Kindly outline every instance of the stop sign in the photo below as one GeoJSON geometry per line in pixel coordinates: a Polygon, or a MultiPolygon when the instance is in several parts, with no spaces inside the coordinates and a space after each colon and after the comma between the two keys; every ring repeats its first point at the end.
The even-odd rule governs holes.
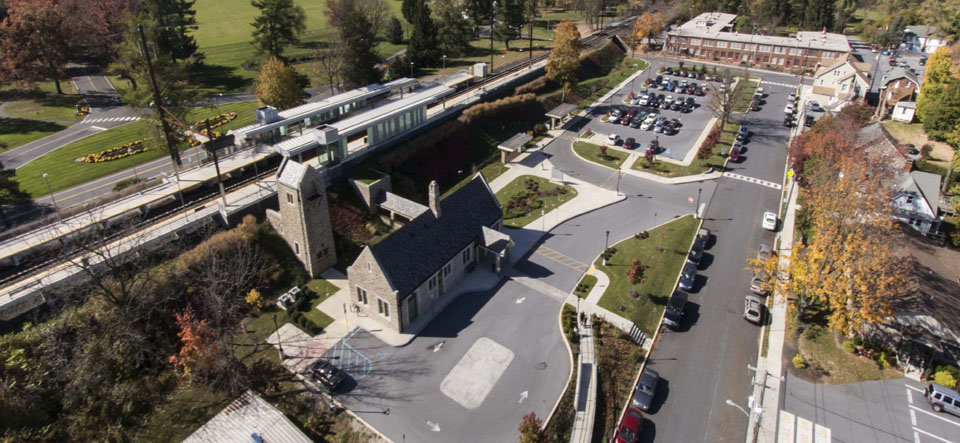
{"type": "Polygon", "coordinates": [[[694,199],[691,195],[688,199],[688,201],[691,205],[692,204],[694,203],[694,199]]]}

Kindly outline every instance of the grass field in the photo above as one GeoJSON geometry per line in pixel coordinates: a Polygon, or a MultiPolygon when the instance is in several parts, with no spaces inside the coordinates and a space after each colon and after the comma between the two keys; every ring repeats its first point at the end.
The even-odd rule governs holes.
{"type": "Polygon", "coordinates": [[[581,298],[587,298],[590,292],[598,281],[596,276],[592,275],[584,275],[581,280],[577,285],[574,290],[574,294],[581,298]]]}
{"type": "Polygon", "coordinates": [[[57,123],[33,120],[15,119],[6,118],[0,120],[0,152],[11,149],[53,134],[67,128],[67,125],[57,123]]]}
{"type": "Polygon", "coordinates": [[[50,81],[33,83],[29,89],[23,90],[8,86],[0,87],[0,103],[5,104],[4,112],[14,118],[0,119],[0,152],[34,141],[65,129],[70,123],[42,121],[47,120],[77,121],[81,118],[73,116],[74,106],[79,99],[70,81],[60,82],[65,94],[61,95],[56,94],[54,83],[50,81]]]}
{"type": "Polygon", "coordinates": [[[541,217],[541,210],[546,214],[548,214],[566,202],[576,197],[577,193],[572,187],[565,185],[560,185],[552,183],[548,180],[538,177],[530,175],[523,175],[508,184],[496,193],[497,198],[505,213],[509,201],[516,195],[527,190],[526,185],[528,181],[532,181],[538,184],[538,188],[540,192],[549,192],[558,188],[565,189],[566,193],[554,196],[544,196],[539,198],[543,201],[542,207],[532,210],[525,215],[518,217],[504,219],[504,226],[519,228],[524,226],[541,217]]]}
{"type": "MultiPolygon", "coordinates": [[[[759,86],[759,79],[751,78],[741,90],[738,96],[734,100],[734,112],[749,112],[749,106],[753,98],[754,93],[759,86]]],[[[742,77],[740,81],[743,81],[742,77]]]]}
{"type": "Polygon", "coordinates": [[[601,150],[599,145],[585,142],[575,142],[573,146],[576,153],[585,159],[601,165],[616,169],[619,169],[628,156],[628,154],[609,147],[603,156],[601,156],[601,150]]]}
{"type": "Polygon", "coordinates": [[[954,154],[952,149],[946,143],[929,140],[925,132],[921,123],[907,123],[889,120],[882,123],[883,127],[900,143],[905,144],[913,144],[919,149],[925,144],[931,144],[933,148],[930,155],[929,162],[943,168],[948,168],[950,160],[954,154]]]}
{"type": "Polygon", "coordinates": [[[599,305],[632,321],[648,335],[652,336],[658,326],[664,306],[672,293],[678,276],[700,222],[689,214],[649,231],[649,237],[645,239],[630,238],[612,246],[618,251],[604,265],[601,257],[593,264],[610,278],[610,283],[600,300],[599,305]],[[647,268],[645,272],[646,280],[636,285],[631,284],[626,274],[634,257],[639,259],[647,268]],[[630,290],[634,290],[640,295],[635,300],[630,294],[630,290]],[[657,252],[658,244],[663,248],[663,252],[657,252]]]}
{"type": "Polygon", "coordinates": [[[655,160],[651,168],[645,157],[638,157],[632,166],[634,170],[651,173],[666,177],[676,177],[700,174],[704,173],[712,167],[719,168],[723,168],[726,162],[726,157],[724,156],[729,150],[739,130],[739,125],[728,124],[722,134],[719,141],[712,149],[712,156],[705,161],[695,158],[690,165],[684,166],[673,163],[655,160]]]}
{"type": "MultiPolygon", "coordinates": [[[[35,198],[49,194],[42,176],[43,172],[49,174],[50,186],[54,192],[114,173],[160,158],[167,156],[166,150],[162,148],[154,148],[140,154],[108,162],[91,164],[74,161],[84,155],[101,151],[130,142],[152,136],[147,123],[142,120],[96,134],[57,149],[17,169],[16,176],[23,190],[35,198]]],[[[255,121],[253,110],[256,106],[256,101],[219,105],[220,112],[237,112],[238,116],[235,120],[220,128],[221,132],[249,124],[255,121]]],[[[191,124],[196,120],[216,115],[218,107],[197,108],[189,113],[186,123],[191,124]]]]}

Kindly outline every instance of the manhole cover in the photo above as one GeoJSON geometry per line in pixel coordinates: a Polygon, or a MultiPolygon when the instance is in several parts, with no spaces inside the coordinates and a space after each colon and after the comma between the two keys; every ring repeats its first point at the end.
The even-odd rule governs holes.
{"type": "Polygon", "coordinates": [[[547,368],[547,364],[545,362],[541,362],[537,364],[536,363],[535,368],[537,370],[542,370],[547,368]]]}

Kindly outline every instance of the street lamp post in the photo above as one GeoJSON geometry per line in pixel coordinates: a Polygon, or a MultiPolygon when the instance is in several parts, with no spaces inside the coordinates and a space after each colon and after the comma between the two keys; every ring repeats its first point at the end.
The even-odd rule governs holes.
{"type": "Polygon", "coordinates": [[[279,332],[279,326],[278,328],[277,318],[276,314],[272,314],[272,317],[275,324],[275,328],[277,336],[277,340],[281,363],[285,358],[285,357],[283,349],[282,350],[281,336],[279,332]]]}
{"type": "Polygon", "coordinates": [[[695,209],[696,218],[700,218],[699,209],[700,205],[700,201],[702,190],[702,188],[698,188],[697,205],[695,209]]]}
{"type": "Polygon", "coordinates": [[[59,219],[59,211],[56,200],[49,183],[48,178],[48,173],[43,173],[42,176],[45,182],[52,201],[55,208],[55,212],[57,213],[59,219]]]}
{"type": "MultiPolygon", "coordinates": [[[[134,161],[133,166],[135,174],[135,182],[140,182],[137,170],[136,164],[134,161]]],[[[133,154],[133,150],[130,146],[129,148],[128,146],[127,153],[132,156],[133,154]]]]}
{"type": "Polygon", "coordinates": [[[414,62],[411,61],[410,64],[410,77],[413,78],[414,78],[414,62]]]}
{"type": "MultiPolygon", "coordinates": [[[[636,75],[635,74],[633,79],[631,85],[631,92],[634,93],[635,93],[635,82],[637,77],[636,75]]],[[[633,64],[633,67],[635,71],[635,73],[633,73],[636,74],[636,70],[638,69],[638,64],[633,64]]]]}
{"type": "Polygon", "coordinates": [[[445,71],[445,64],[447,56],[446,55],[442,55],[443,68],[445,71]]]}

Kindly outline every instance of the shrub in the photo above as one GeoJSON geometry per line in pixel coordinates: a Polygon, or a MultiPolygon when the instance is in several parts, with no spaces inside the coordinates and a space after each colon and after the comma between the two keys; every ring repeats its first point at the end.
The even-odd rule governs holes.
{"type": "Polygon", "coordinates": [[[545,134],[547,133],[547,129],[545,125],[538,123],[533,126],[533,135],[536,136],[540,135],[545,134]]]}
{"type": "Polygon", "coordinates": [[[954,380],[960,380],[960,370],[956,366],[942,365],[936,367],[935,371],[931,372],[931,374],[939,373],[940,372],[944,372],[948,373],[952,376],[954,380]]]}
{"type": "Polygon", "coordinates": [[[631,262],[631,266],[627,271],[627,275],[630,283],[634,285],[642,283],[646,280],[645,273],[647,266],[643,265],[641,260],[637,257],[634,257],[631,262]]]}
{"type": "Polygon", "coordinates": [[[551,83],[547,76],[544,75],[537,78],[520,86],[515,89],[515,93],[516,95],[531,93],[535,94],[540,92],[548,88],[548,86],[551,86],[551,83]]]}
{"type": "Polygon", "coordinates": [[[941,371],[934,374],[934,382],[941,385],[946,387],[952,389],[956,386],[957,381],[952,374],[946,371],[941,371]]]}
{"type": "Polygon", "coordinates": [[[599,148],[600,152],[599,153],[599,157],[604,158],[608,157],[607,156],[607,153],[608,147],[604,145],[601,145],[599,148]]]}
{"type": "Polygon", "coordinates": [[[811,325],[806,328],[804,334],[804,338],[808,341],[814,341],[818,339],[824,332],[824,327],[817,325],[811,325]]]}
{"type": "Polygon", "coordinates": [[[132,178],[121,180],[115,183],[113,190],[115,192],[120,191],[130,186],[135,185],[143,181],[142,179],[132,178]]]}
{"type": "Polygon", "coordinates": [[[792,361],[793,365],[798,369],[804,369],[807,367],[807,363],[803,357],[800,353],[798,353],[793,357],[792,361]]]}
{"type": "Polygon", "coordinates": [[[643,353],[641,352],[641,348],[638,347],[634,349],[632,356],[633,360],[638,364],[642,363],[643,359],[643,353]]]}
{"type": "Polygon", "coordinates": [[[856,349],[856,347],[852,341],[847,340],[842,343],[842,348],[846,351],[850,353],[854,353],[856,349]]]}
{"type": "Polygon", "coordinates": [[[893,354],[886,351],[881,351],[878,356],[877,360],[880,365],[884,368],[889,368],[895,366],[895,361],[892,356],[893,354]]]}

